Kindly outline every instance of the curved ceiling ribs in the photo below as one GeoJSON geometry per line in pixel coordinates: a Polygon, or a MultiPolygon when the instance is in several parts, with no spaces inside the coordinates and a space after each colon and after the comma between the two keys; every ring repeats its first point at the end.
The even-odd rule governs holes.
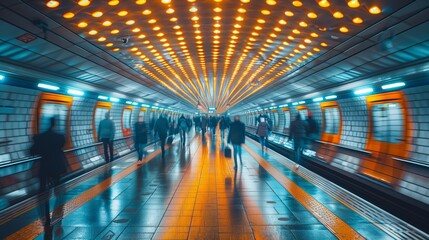
{"type": "Polygon", "coordinates": [[[142,75],[158,83],[195,106],[199,102],[205,107],[217,107],[219,113],[224,111],[255,93],[288,76],[293,69],[301,66],[367,28],[385,16],[384,8],[389,5],[391,11],[403,6],[386,1],[330,0],[310,1],[240,0],[137,0],[133,1],[117,0],[96,1],[80,0],[31,1],[25,0],[27,4],[37,9],[112,55],[122,55],[122,62],[141,71],[142,75]]]}

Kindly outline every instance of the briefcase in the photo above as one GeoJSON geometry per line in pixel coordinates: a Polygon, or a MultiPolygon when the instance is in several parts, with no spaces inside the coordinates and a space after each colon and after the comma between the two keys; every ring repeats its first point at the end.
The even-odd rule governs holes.
{"type": "Polygon", "coordinates": [[[231,148],[228,146],[226,146],[224,150],[224,154],[226,158],[231,158],[232,154],[231,148]]]}

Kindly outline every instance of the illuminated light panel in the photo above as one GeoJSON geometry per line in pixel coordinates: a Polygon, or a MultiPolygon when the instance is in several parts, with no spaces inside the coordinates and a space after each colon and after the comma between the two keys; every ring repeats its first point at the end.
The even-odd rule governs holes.
{"type": "Polygon", "coordinates": [[[239,0],[243,3],[249,3],[251,1],[249,0],[239,0]]]}
{"type": "Polygon", "coordinates": [[[77,26],[80,28],[84,28],[88,26],[89,25],[85,22],[80,22],[80,24],[79,22],[77,26]]]}
{"type": "Polygon", "coordinates": [[[300,7],[304,4],[300,1],[293,1],[292,4],[296,7],[300,7]]]}
{"type": "Polygon", "coordinates": [[[146,9],[142,11],[142,14],[145,15],[149,15],[153,12],[151,10],[147,9],[146,9]]]}
{"type": "Polygon", "coordinates": [[[279,24],[284,25],[288,24],[286,23],[288,22],[282,19],[280,21],[279,19],[279,24]]]}
{"type": "Polygon", "coordinates": [[[341,32],[345,33],[350,31],[349,30],[347,27],[340,27],[339,31],[340,29],[340,33],[341,32]]]}
{"type": "Polygon", "coordinates": [[[63,17],[67,19],[70,19],[74,17],[75,15],[75,14],[71,12],[68,12],[64,14],[63,17]]]}
{"type": "Polygon", "coordinates": [[[116,34],[120,32],[118,29],[113,29],[112,31],[111,29],[111,34],[116,34]]]}
{"type": "Polygon", "coordinates": [[[246,9],[242,8],[239,8],[237,11],[240,13],[246,13],[246,9]]]}
{"type": "Polygon", "coordinates": [[[107,43],[106,46],[109,47],[113,46],[115,44],[111,43],[107,43]]]}
{"type": "Polygon", "coordinates": [[[372,6],[374,7],[369,8],[369,13],[372,14],[377,14],[381,13],[381,9],[377,6],[372,6]]]}
{"type": "Polygon", "coordinates": [[[128,20],[127,22],[126,20],[126,25],[131,25],[135,24],[135,21],[133,20],[128,20]]]}
{"type": "Polygon", "coordinates": [[[95,30],[91,30],[87,33],[91,35],[95,35],[99,32],[95,30]]]}
{"type": "Polygon", "coordinates": [[[83,6],[85,7],[90,5],[91,2],[88,0],[80,0],[78,3],[78,5],[83,6]]]}
{"type": "Polygon", "coordinates": [[[135,3],[138,5],[142,5],[146,3],[146,0],[137,0],[135,3]]]}
{"type": "Polygon", "coordinates": [[[290,11],[285,11],[284,14],[289,17],[295,16],[294,15],[294,13],[290,11]]]}
{"type": "Polygon", "coordinates": [[[302,32],[298,31],[300,30],[294,29],[291,31],[295,34],[299,34],[302,32]]]}
{"type": "Polygon", "coordinates": [[[361,89],[354,91],[354,94],[357,95],[361,95],[368,94],[373,92],[373,89],[371,88],[365,88],[361,89]]]}
{"type": "Polygon", "coordinates": [[[353,23],[358,24],[364,23],[363,22],[362,18],[358,17],[354,17],[356,18],[353,18],[352,22],[353,20],[353,23]]]}
{"type": "Polygon", "coordinates": [[[329,1],[327,0],[320,0],[318,3],[320,7],[329,7],[330,5],[329,1]]]}
{"type": "Polygon", "coordinates": [[[157,20],[155,19],[151,19],[147,21],[149,22],[147,23],[153,24],[157,22],[157,20]]]}
{"type": "Polygon", "coordinates": [[[176,11],[172,8],[170,8],[166,10],[166,13],[168,14],[172,14],[176,11]]]}
{"type": "Polygon", "coordinates": [[[102,42],[106,40],[106,37],[99,37],[97,40],[100,42],[102,42]]]}
{"type": "Polygon", "coordinates": [[[336,18],[343,18],[344,16],[341,12],[337,11],[333,13],[333,17],[336,18]]]}
{"type": "Polygon", "coordinates": [[[85,93],[79,90],[72,89],[68,89],[67,92],[67,93],[71,95],[81,96],[85,95],[83,94],[85,93]]]}
{"type": "Polygon", "coordinates": [[[317,14],[313,12],[311,12],[307,14],[307,17],[313,19],[317,18],[317,14]]]}
{"type": "Polygon", "coordinates": [[[326,96],[325,99],[328,100],[336,99],[338,97],[335,95],[328,95],[330,96],[326,96]]]}
{"type": "Polygon", "coordinates": [[[299,25],[302,27],[306,27],[309,25],[307,23],[302,21],[303,22],[299,22],[299,25]]]}
{"type": "Polygon", "coordinates": [[[56,1],[51,0],[50,2],[49,0],[46,4],[47,7],[50,8],[55,8],[59,6],[61,4],[57,1],[56,1]]]}
{"type": "Polygon", "coordinates": [[[162,0],[160,1],[164,4],[170,4],[171,2],[171,0],[162,0]]]}
{"type": "Polygon", "coordinates": [[[128,11],[123,10],[119,12],[118,11],[118,16],[124,17],[124,16],[128,15],[128,11]]]}
{"type": "Polygon", "coordinates": [[[406,85],[405,84],[404,82],[399,82],[395,83],[384,85],[381,87],[383,90],[389,89],[402,87],[406,85]]]}
{"type": "Polygon", "coordinates": [[[194,6],[189,9],[189,11],[193,13],[197,12],[198,10],[198,8],[194,6]]]}
{"type": "MultiPolygon", "coordinates": [[[[60,89],[58,86],[48,85],[50,84],[39,83],[37,86],[37,87],[50,90],[56,91],[60,89]]],[[[1,74],[0,76],[0,80],[3,80],[4,77],[1,74]]]]}
{"type": "Polygon", "coordinates": [[[309,35],[315,38],[319,36],[318,34],[313,32],[314,33],[312,33],[309,35]]]}
{"type": "Polygon", "coordinates": [[[271,11],[267,10],[263,10],[260,12],[264,15],[270,15],[271,13],[271,11]]]}
{"type": "Polygon", "coordinates": [[[214,12],[218,13],[222,12],[222,8],[218,7],[216,7],[215,9],[214,7],[214,12]]]}
{"type": "Polygon", "coordinates": [[[111,26],[112,24],[112,22],[107,20],[103,22],[102,25],[108,27],[106,26],[111,26]]]}
{"type": "Polygon", "coordinates": [[[347,3],[350,8],[357,8],[361,5],[360,4],[358,0],[349,0],[348,3],[347,3]]]}
{"type": "Polygon", "coordinates": [[[108,5],[113,6],[115,6],[119,4],[119,1],[117,0],[111,0],[113,1],[109,1],[108,4],[108,5]]]}
{"type": "Polygon", "coordinates": [[[92,16],[98,18],[104,15],[103,14],[101,11],[97,11],[93,13],[92,12],[92,16]]]}

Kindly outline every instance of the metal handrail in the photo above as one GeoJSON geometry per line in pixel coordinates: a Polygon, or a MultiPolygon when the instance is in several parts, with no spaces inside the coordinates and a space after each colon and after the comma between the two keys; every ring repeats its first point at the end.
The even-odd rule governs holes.
{"type": "Polygon", "coordinates": [[[422,162],[417,160],[412,159],[408,159],[408,160],[396,157],[392,157],[392,159],[410,164],[416,165],[424,167],[429,167],[429,163],[422,162]]]}
{"type": "MultiPolygon", "coordinates": [[[[4,164],[0,164],[0,168],[8,167],[25,163],[30,162],[36,161],[40,159],[41,157],[39,156],[35,156],[37,157],[25,157],[12,162],[9,162],[4,164]]],[[[67,153],[77,151],[83,149],[92,147],[97,146],[102,144],[102,142],[98,142],[96,143],[90,144],[83,146],[71,149],[64,150],[64,153],[67,153]]],[[[125,140],[126,139],[134,137],[132,136],[127,136],[129,137],[125,137],[114,139],[113,141],[125,140]]]]}

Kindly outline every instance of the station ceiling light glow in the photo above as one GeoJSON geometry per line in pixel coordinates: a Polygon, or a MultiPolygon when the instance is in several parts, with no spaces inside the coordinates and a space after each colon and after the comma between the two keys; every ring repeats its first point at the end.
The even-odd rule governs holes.
{"type": "Polygon", "coordinates": [[[385,6],[378,6],[354,0],[279,1],[275,0],[205,1],[188,0],[182,1],[160,0],[156,1],[138,0],[127,1],[113,0],[99,1],[81,0],[71,1],[47,0],[42,2],[25,0],[25,2],[92,44],[109,53],[123,64],[135,69],[152,84],[162,86],[168,91],[194,106],[199,102],[206,109],[211,106],[216,106],[218,112],[223,112],[250,96],[255,95],[258,91],[276,86],[277,82],[290,76],[300,65],[316,59],[339,44],[384,18],[382,10],[385,6]],[[338,39],[333,39],[330,29],[335,29],[338,39]],[[120,39],[126,35],[126,40],[120,39]]]}
{"type": "Polygon", "coordinates": [[[67,92],[68,94],[78,96],[83,96],[84,94],[85,93],[79,90],[72,89],[68,89],[67,92]]]}
{"type": "Polygon", "coordinates": [[[405,86],[405,83],[403,82],[396,82],[398,83],[393,83],[385,85],[384,84],[381,88],[384,90],[388,89],[397,88],[405,86]]]}
{"type": "MultiPolygon", "coordinates": [[[[37,86],[40,88],[47,89],[51,90],[56,91],[60,89],[58,86],[51,85],[42,83],[39,83],[37,86]]],[[[0,80],[2,79],[0,76],[0,80]]]]}
{"type": "Polygon", "coordinates": [[[325,99],[328,100],[336,99],[338,97],[335,95],[328,95],[330,96],[326,96],[325,99]]]}
{"type": "Polygon", "coordinates": [[[112,102],[118,102],[121,100],[119,98],[111,97],[108,99],[112,102]]]}
{"type": "Polygon", "coordinates": [[[5,79],[5,76],[4,75],[0,75],[0,81],[5,79]]]}
{"type": "Polygon", "coordinates": [[[317,97],[319,98],[315,98],[314,97],[313,102],[319,102],[324,100],[324,98],[322,97],[317,97]]]}
{"type": "Polygon", "coordinates": [[[361,88],[363,89],[359,89],[355,91],[354,92],[355,95],[361,95],[368,94],[373,92],[373,88],[361,88]]]}
{"type": "Polygon", "coordinates": [[[103,100],[108,100],[108,97],[106,96],[100,95],[99,94],[98,99],[103,100]]]}

